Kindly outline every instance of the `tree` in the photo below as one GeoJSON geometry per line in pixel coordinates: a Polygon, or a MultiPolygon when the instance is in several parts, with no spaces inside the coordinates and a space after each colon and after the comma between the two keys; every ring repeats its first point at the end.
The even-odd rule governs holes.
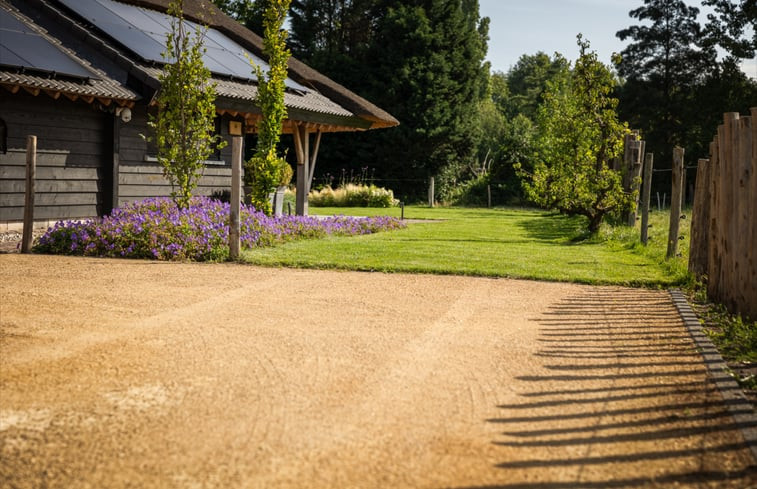
{"type": "Polygon", "coordinates": [[[348,81],[359,80],[360,73],[352,71],[360,68],[360,61],[363,57],[373,35],[373,23],[376,17],[376,0],[293,0],[291,10],[291,48],[294,56],[318,70],[341,66],[341,71],[348,81]]]}
{"type": "Polygon", "coordinates": [[[741,0],[737,2],[729,0],[703,0],[703,5],[713,7],[714,13],[708,14],[708,22],[704,30],[707,40],[711,44],[720,46],[735,58],[748,59],[753,58],[757,50],[757,3],[753,0],[741,0]],[[747,37],[751,29],[751,38],[747,37]]]}
{"type": "Polygon", "coordinates": [[[672,147],[677,144],[686,147],[698,130],[682,117],[688,108],[694,105],[694,88],[703,81],[716,64],[716,52],[707,40],[697,18],[700,10],[689,6],[682,0],[644,0],[644,5],[629,12],[630,16],[648,24],[634,25],[617,32],[618,39],[634,41],[621,52],[622,59],[618,66],[618,74],[625,79],[621,95],[620,115],[643,133],[649,150],[663,156],[656,161],[670,161],[672,147]]]}
{"type": "MultiPolygon", "coordinates": [[[[512,109],[506,73],[496,72],[490,76],[488,95],[480,105],[479,112],[479,129],[481,133],[478,148],[478,160],[472,172],[477,179],[485,178],[485,184],[490,185],[493,200],[497,202],[518,202],[523,200],[522,188],[519,177],[514,169],[517,163],[525,170],[531,171],[533,147],[534,127],[531,119],[522,113],[512,116],[507,116],[512,109]]],[[[485,192],[478,200],[486,203],[485,192]]],[[[479,189],[475,186],[471,186],[472,192],[479,189]]]]}
{"type": "Polygon", "coordinates": [[[246,28],[263,37],[263,23],[264,13],[266,6],[266,0],[213,0],[214,4],[228,15],[242,23],[246,28]]]}
{"type": "MultiPolygon", "coordinates": [[[[386,109],[401,121],[401,126],[376,136],[380,144],[376,155],[388,164],[378,170],[398,176],[423,181],[432,176],[436,177],[437,187],[442,198],[460,181],[468,164],[476,158],[478,130],[477,113],[479,104],[486,94],[488,66],[484,61],[488,36],[488,19],[479,17],[477,0],[434,0],[406,2],[390,0],[384,16],[377,22],[377,33],[366,62],[374,68],[369,99],[386,109]]],[[[414,182],[402,189],[407,193],[418,195],[424,186],[414,182]]]]}
{"type": "Polygon", "coordinates": [[[291,176],[291,170],[287,162],[278,155],[277,148],[280,137],[283,119],[286,117],[287,111],[284,101],[285,83],[287,76],[287,64],[290,54],[286,47],[287,31],[282,28],[291,0],[269,0],[264,13],[264,22],[263,53],[268,56],[269,71],[264,74],[261,66],[253,65],[258,82],[256,102],[261,108],[262,118],[258,123],[258,140],[255,153],[247,163],[247,174],[251,188],[251,204],[257,209],[270,215],[272,211],[269,194],[279,185],[286,171],[291,176]]]}
{"type": "Polygon", "coordinates": [[[157,117],[151,119],[148,125],[154,129],[158,161],[162,165],[164,175],[170,182],[173,190],[171,195],[179,208],[187,208],[204,168],[204,162],[214,150],[222,148],[226,143],[215,133],[215,84],[211,82],[210,71],[205,67],[202,59],[204,38],[207,28],[199,27],[192,36],[183,18],[183,0],[173,0],[169,5],[168,13],[171,17],[171,29],[167,36],[164,59],[173,61],[166,64],[159,78],[161,86],[157,96],[157,117]]]}
{"type": "Polygon", "coordinates": [[[624,135],[628,132],[626,125],[620,123],[616,112],[617,100],[611,96],[616,84],[611,70],[598,61],[596,52],[589,52],[590,44],[578,35],[580,55],[572,71],[551,81],[537,115],[537,161],[532,174],[525,175],[524,188],[529,197],[539,205],[569,215],[581,215],[587,217],[589,233],[596,233],[605,215],[630,207],[633,196],[624,194],[619,173],[611,168],[610,161],[621,154],[624,135]]]}
{"type": "Polygon", "coordinates": [[[509,118],[521,114],[532,120],[534,119],[549,81],[565,73],[569,68],[569,63],[563,56],[557,53],[551,58],[543,52],[538,52],[533,55],[522,55],[514,66],[510,68],[506,75],[506,80],[510,96],[505,112],[509,118]]]}
{"type": "Polygon", "coordinates": [[[401,123],[399,127],[360,134],[332,135],[319,154],[319,171],[337,173],[343,168],[375,167],[377,178],[389,180],[396,193],[404,197],[417,198],[423,195],[427,178],[435,175],[438,188],[444,193],[461,178],[467,167],[476,157],[478,130],[478,105],[485,95],[488,67],[484,62],[488,32],[488,19],[479,18],[478,0],[295,0],[292,5],[292,50],[298,58],[394,115],[401,123]]]}

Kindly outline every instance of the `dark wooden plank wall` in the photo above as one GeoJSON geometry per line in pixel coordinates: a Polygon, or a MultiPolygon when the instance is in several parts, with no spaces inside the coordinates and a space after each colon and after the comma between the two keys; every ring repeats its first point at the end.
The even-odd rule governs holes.
{"type": "MultiPolygon", "coordinates": [[[[106,203],[112,190],[109,171],[112,166],[112,115],[86,104],[72,102],[62,97],[56,100],[43,94],[37,97],[19,93],[0,92],[0,117],[7,125],[7,152],[0,155],[0,222],[20,222],[23,218],[25,175],[25,148],[27,135],[37,135],[38,143],[35,220],[53,220],[91,217],[101,215],[108,210],[106,203]]],[[[148,133],[146,107],[137,105],[132,111],[132,121],[120,124],[119,144],[118,204],[154,196],[169,196],[172,190],[157,163],[146,158],[155,156],[155,147],[141,136],[148,133]]],[[[219,152],[223,165],[208,165],[195,193],[199,195],[209,195],[231,189],[231,144],[219,152]]],[[[230,116],[223,116],[220,125],[222,135],[230,141],[228,130],[230,116]]]]}
{"type": "Polygon", "coordinates": [[[25,188],[26,140],[28,135],[37,135],[37,189],[35,211],[35,220],[48,220],[92,217],[102,213],[106,175],[103,170],[104,155],[109,154],[111,116],[84,103],[76,103],[62,97],[56,100],[46,95],[33,96],[20,93],[14,94],[0,90],[0,117],[7,127],[7,150],[4,154],[0,153],[0,222],[16,222],[22,220],[25,188]]]}
{"type": "MultiPolygon", "coordinates": [[[[144,106],[139,106],[132,110],[132,121],[121,125],[120,135],[119,168],[118,186],[119,190],[119,204],[156,196],[170,196],[172,189],[169,183],[163,176],[161,166],[153,161],[146,161],[146,157],[154,157],[156,153],[153,144],[146,141],[141,135],[149,134],[147,111],[144,106]]],[[[220,159],[224,165],[208,165],[205,169],[201,180],[194,194],[209,196],[225,190],[230,190],[231,180],[231,152],[230,137],[228,133],[229,117],[223,116],[220,124],[221,134],[230,142],[220,153],[220,159]]],[[[211,159],[217,158],[214,154],[211,159]]]]}

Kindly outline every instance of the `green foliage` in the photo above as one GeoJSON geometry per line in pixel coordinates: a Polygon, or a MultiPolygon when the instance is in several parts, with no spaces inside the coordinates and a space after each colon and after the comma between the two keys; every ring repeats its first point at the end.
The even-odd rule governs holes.
{"type": "Polygon", "coordinates": [[[342,168],[357,169],[357,165],[377,168],[377,177],[401,181],[391,183],[395,192],[406,197],[419,198],[425,191],[423,182],[430,176],[436,177],[436,187],[442,194],[455,185],[465,176],[466,169],[476,158],[478,131],[478,105],[485,95],[488,67],[484,61],[488,36],[488,19],[479,17],[478,0],[349,0],[341,2],[327,2],[315,0],[295,0],[292,5],[292,22],[293,54],[308,64],[389,112],[401,122],[400,127],[361,134],[334,135],[321,150],[319,172],[336,174],[342,168]]]}
{"type": "Polygon", "coordinates": [[[214,4],[228,15],[242,23],[246,28],[263,37],[263,18],[267,0],[213,0],[214,4]]]}
{"type": "MultiPolygon", "coordinates": [[[[633,18],[638,19],[639,23],[617,32],[618,39],[632,41],[621,53],[621,61],[618,66],[618,73],[625,81],[621,88],[619,110],[622,118],[628,121],[632,128],[640,130],[646,142],[646,151],[655,153],[655,168],[670,168],[673,147],[678,144],[686,149],[687,154],[703,156],[701,139],[710,140],[715,131],[701,127],[696,121],[699,101],[695,98],[695,89],[717,63],[715,50],[709,45],[697,20],[700,9],[689,6],[682,0],[644,0],[644,5],[628,13],[633,18]]],[[[658,175],[663,178],[655,178],[665,190],[670,188],[669,176],[658,175]]],[[[722,107],[720,116],[727,109],[722,107]]]]}
{"type": "MultiPolygon", "coordinates": [[[[493,202],[501,203],[517,203],[525,200],[519,178],[515,170],[516,164],[524,171],[531,172],[533,167],[535,127],[533,123],[549,82],[568,73],[570,64],[558,53],[552,58],[541,52],[534,55],[523,55],[507,73],[494,72],[489,79],[489,96],[481,105],[479,115],[481,136],[478,148],[478,161],[488,160],[488,183],[492,185],[493,202]]],[[[470,205],[482,200],[480,180],[474,171],[475,179],[456,192],[453,201],[470,205]]]]}
{"type": "Polygon", "coordinates": [[[261,109],[262,117],[258,124],[258,140],[254,156],[247,163],[246,168],[251,191],[250,200],[252,205],[269,215],[273,212],[268,197],[282,182],[291,178],[291,168],[285,160],[277,155],[277,147],[280,137],[282,123],[288,112],[284,103],[285,81],[287,77],[287,64],[290,54],[286,46],[287,32],[282,28],[291,0],[269,0],[264,13],[264,36],[263,40],[264,52],[268,57],[269,71],[265,74],[260,66],[252,65],[258,81],[258,90],[256,102],[261,109]]]}
{"type": "Polygon", "coordinates": [[[708,22],[705,28],[704,32],[708,42],[713,45],[718,45],[736,58],[747,59],[752,59],[757,51],[757,30],[755,26],[757,22],[757,2],[750,0],[703,0],[702,5],[714,7],[714,14],[708,14],[708,22]],[[751,40],[748,36],[751,29],[751,40]]]}
{"type": "Polygon", "coordinates": [[[399,200],[395,199],[392,190],[378,187],[374,185],[363,185],[347,184],[334,189],[327,185],[319,190],[311,191],[307,198],[312,207],[375,207],[384,208],[395,207],[399,204],[399,200]]]}
{"type": "Polygon", "coordinates": [[[167,36],[164,59],[169,60],[160,76],[161,87],[157,96],[157,116],[147,123],[155,132],[158,162],[162,165],[164,174],[173,187],[172,196],[179,208],[186,208],[204,168],[204,162],[212,152],[225,146],[226,142],[215,134],[215,84],[210,82],[210,71],[203,65],[204,39],[207,28],[198,28],[192,37],[188,31],[188,24],[183,21],[183,0],[175,0],[170,3],[168,12],[171,17],[171,30],[167,36]]]}
{"type": "Polygon", "coordinates": [[[312,0],[293,0],[290,12],[291,28],[291,47],[294,55],[317,69],[328,67],[341,67],[341,76],[356,80],[360,77],[361,62],[374,34],[372,25],[377,14],[374,10],[378,2],[374,0],[352,0],[334,1],[312,0]]]}
{"type": "Polygon", "coordinates": [[[486,207],[488,203],[487,187],[489,184],[489,179],[488,175],[480,175],[458,185],[451,194],[448,203],[452,205],[476,207],[486,207]]]}
{"type": "Polygon", "coordinates": [[[281,178],[281,164],[289,165],[275,154],[275,150],[271,150],[265,155],[254,154],[246,163],[246,174],[247,182],[250,188],[250,203],[253,207],[267,215],[271,215],[273,211],[269,197],[278,185],[281,178]]]}
{"type": "Polygon", "coordinates": [[[757,362],[757,322],[748,320],[741,317],[729,314],[724,306],[713,306],[706,312],[705,316],[712,325],[706,329],[707,333],[725,357],[733,361],[752,362],[757,362]]]}
{"type": "Polygon", "coordinates": [[[596,233],[605,215],[631,206],[631,197],[623,192],[620,174],[611,168],[611,160],[621,154],[623,137],[628,131],[627,127],[619,122],[615,109],[618,101],[610,95],[616,83],[609,68],[598,61],[596,53],[588,51],[590,44],[578,35],[580,55],[571,73],[550,83],[537,116],[538,126],[537,144],[538,158],[533,171],[524,181],[524,188],[529,197],[540,206],[557,210],[568,215],[581,215],[587,217],[589,232],[596,233]]]}
{"type": "MultiPolygon", "coordinates": [[[[715,7],[704,28],[699,22],[699,10],[679,0],[644,0],[643,5],[629,13],[640,22],[616,33],[620,39],[632,41],[621,53],[622,59],[617,71],[624,79],[620,92],[619,114],[634,128],[640,130],[646,142],[646,151],[655,153],[655,169],[670,168],[673,146],[683,146],[692,159],[687,164],[691,165],[709,153],[709,144],[722,121],[722,113],[733,111],[745,113],[757,99],[757,81],[749,78],[739,69],[737,57],[752,57],[757,43],[757,38],[748,26],[754,23],[757,13],[757,3],[751,0],[704,0],[702,5],[715,7]],[[718,59],[717,46],[730,56],[718,59]]],[[[661,192],[670,190],[670,173],[655,174],[653,187],[661,192]]]]}
{"type": "Polygon", "coordinates": [[[567,73],[569,69],[569,62],[561,55],[557,53],[551,58],[543,52],[539,52],[533,55],[522,55],[514,66],[509,70],[505,76],[509,96],[500,103],[501,109],[508,119],[520,114],[534,120],[537,114],[538,108],[541,104],[549,82],[567,73]]]}

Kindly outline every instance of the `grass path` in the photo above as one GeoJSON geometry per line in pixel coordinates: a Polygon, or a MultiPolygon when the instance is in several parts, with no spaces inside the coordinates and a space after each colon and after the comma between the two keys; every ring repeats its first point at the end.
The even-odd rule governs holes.
{"type": "MultiPolygon", "coordinates": [[[[246,251],[243,255],[244,260],[258,265],[393,272],[449,274],[517,278],[597,284],[615,284],[645,286],[667,286],[683,282],[685,273],[675,273],[652,252],[632,243],[635,235],[633,230],[623,230],[620,237],[611,230],[609,239],[597,238],[581,239],[582,220],[536,210],[518,209],[475,209],[410,207],[405,209],[405,217],[411,219],[434,219],[433,223],[411,222],[406,230],[349,238],[334,238],[290,243],[283,246],[246,251]]],[[[399,215],[399,209],[353,209],[313,208],[311,212],[326,215],[341,214],[364,215],[399,215]]],[[[664,226],[657,225],[657,233],[664,226]]]]}

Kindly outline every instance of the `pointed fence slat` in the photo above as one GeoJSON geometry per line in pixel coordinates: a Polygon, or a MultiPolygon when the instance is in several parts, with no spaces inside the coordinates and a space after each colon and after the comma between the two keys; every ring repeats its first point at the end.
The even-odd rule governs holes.
{"type": "Polygon", "coordinates": [[[757,174],[757,126],[755,122],[757,108],[751,108],[751,117],[741,117],[736,113],[727,113],[710,148],[710,160],[700,160],[698,171],[692,221],[689,270],[701,279],[706,277],[708,297],[723,304],[731,311],[757,320],[757,174]]]}

